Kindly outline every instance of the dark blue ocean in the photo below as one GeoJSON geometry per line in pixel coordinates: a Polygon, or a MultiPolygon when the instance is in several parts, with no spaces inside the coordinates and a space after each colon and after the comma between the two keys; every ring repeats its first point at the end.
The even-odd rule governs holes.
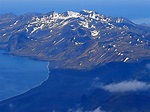
{"type": "Polygon", "coordinates": [[[49,62],[38,61],[32,60],[27,58],[14,56],[5,54],[4,51],[0,51],[0,101],[14,96],[18,95],[27,91],[30,89],[35,87],[39,85],[44,81],[47,79],[48,75],[49,72],[47,67],[48,63],[49,62]]]}

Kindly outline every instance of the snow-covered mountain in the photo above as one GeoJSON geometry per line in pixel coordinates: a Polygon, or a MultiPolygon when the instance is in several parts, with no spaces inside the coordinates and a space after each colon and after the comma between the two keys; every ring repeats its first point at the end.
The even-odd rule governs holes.
{"type": "Polygon", "coordinates": [[[120,17],[111,17],[103,15],[93,11],[83,10],[79,12],[67,11],[63,13],[52,12],[45,14],[35,13],[31,13],[19,16],[16,16],[12,14],[1,15],[0,28],[0,47],[8,49],[12,53],[17,55],[26,56],[43,60],[48,60],[51,64],[50,66],[53,68],[71,68],[80,69],[91,68],[98,65],[103,65],[109,62],[117,61],[128,62],[133,62],[148,58],[150,57],[149,43],[150,33],[150,28],[138,25],[133,23],[127,19],[120,17]]]}

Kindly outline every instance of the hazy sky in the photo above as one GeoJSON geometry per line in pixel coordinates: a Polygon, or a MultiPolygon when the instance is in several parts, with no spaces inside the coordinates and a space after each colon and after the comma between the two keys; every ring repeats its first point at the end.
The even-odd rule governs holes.
{"type": "Polygon", "coordinates": [[[149,21],[150,19],[150,0],[0,0],[0,13],[5,13],[12,12],[16,14],[22,14],[30,12],[39,12],[46,13],[52,11],[63,12],[67,10],[77,11],[81,11],[83,9],[91,10],[95,10],[100,13],[103,14],[113,16],[120,16],[125,17],[131,19],[135,19],[140,21],[144,20],[145,21],[149,21]]]}

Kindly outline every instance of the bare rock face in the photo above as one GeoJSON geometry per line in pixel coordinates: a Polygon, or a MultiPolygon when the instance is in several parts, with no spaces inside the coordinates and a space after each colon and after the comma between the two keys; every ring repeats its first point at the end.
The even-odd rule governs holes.
{"type": "Polygon", "coordinates": [[[134,62],[145,59],[148,59],[150,56],[149,42],[150,38],[150,27],[142,26],[135,24],[127,19],[120,17],[111,17],[100,14],[94,11],[84,10],[80,12],[75,12],[69,11],[62,13],[52,12],[45,14],[32,13],[19,16],[16,16],[12,14],[0,15],[1,20],[0,23],[0,47],[7,49],[11,53],[17,55],[23,56],[27,56],[38,59],[43,60],[48,60],[50,63],[50,68],[59,68],[82,69],[90,69],[98,65],[103,65],[110,62],[134,62]]]}

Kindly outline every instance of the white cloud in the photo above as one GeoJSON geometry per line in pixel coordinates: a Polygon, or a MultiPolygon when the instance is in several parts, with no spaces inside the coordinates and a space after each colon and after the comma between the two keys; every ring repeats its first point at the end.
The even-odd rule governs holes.
{"type": "Polygon", "coordinates": [[[131,80],[133,81],[125,81],[118,83],[111,84],[100,87],[110,92],[125,92],[134,91],[145,90],[150,89],[150,84],[148,84],[148,83],[135,80],[131,80]]]}
{"type": "Polygon", "coordinates": [[[99,106],[98,108],[93,111],[89,111],[92,112],[105,112],[101,110],[99,106]]]}
{"type": "Polygon", "coordinates": [[[73,112],[107,112],[102,110],[101,111],[100,107],[96,108],[95,110],[89,111],[82,111],[82,109],[78,109],[75,111],[73,112]]]}

